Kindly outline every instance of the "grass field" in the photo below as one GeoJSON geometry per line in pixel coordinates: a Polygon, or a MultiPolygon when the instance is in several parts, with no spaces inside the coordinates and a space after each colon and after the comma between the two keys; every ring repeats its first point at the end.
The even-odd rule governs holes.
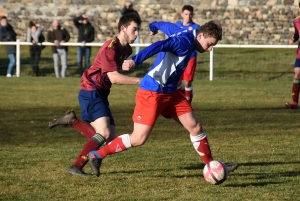
{"type": "MultiPolygon", "coordinates": [[[[253,69],[243,72],[244,79],[228,80],[228,74],[220,72],[217,80],[210,82],[205,79],[198,79],[194,82],[195,94],[193,105],[196,114],[202,123],[208,137],[214,157],[225,162],[235,161],[240,163],[240,167],[222,185],[216,186],[208,184],[203,178],[202,173],[203,165],[191,144],[188,132],[172,121],[160,117],[148,141],[144,146],[132,149],[106,158],[102,164],[102,176],[84,178],[70,175],[66,171],[74,161],[86,140],[83,136],[70,127],[58,127],[51,130],[47,128],[48,121],[63,114],[66,109],[74,109],[80,118],[80,111],[77,99],[80,79],[76,77],[65,79],[57,79],[50,76],[33,78],[28,76],[13,78],[0,77],[0,162],[0,200],[179,200],[300,200],[299,185],[300,181],[299,128],[299,111],[283,109],[284,102],[290,101],[291,78],[292,72],[290,68],[270,68],[266,66],[265,75],[251,73],[253,69]],[[269,79],[273,71],[282,76],[275,79],[269,79]]],[[[113,86],[110,98],[112,111],[116,122],[118,135],[132,131],[131,115],[134,107],[134,97],[137,86],[113,86]]],[[[225,66],[224,69],[231,69],[238,68],[225,66]]],[[[88,165],[84,170],[90,172],[88,165]]]]}

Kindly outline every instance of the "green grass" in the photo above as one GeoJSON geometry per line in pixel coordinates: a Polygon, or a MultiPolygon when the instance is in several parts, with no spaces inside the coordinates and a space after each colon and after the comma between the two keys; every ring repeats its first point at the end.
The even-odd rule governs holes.
{"type": "MultiPolygon", "coordinates": [[[[290,99],[291,81],[281,79],[257,81],[261,78],[257,75],[255,80],[248,79],[240,80],[218,80],[211,82],[204,80],[194,81],[195,93],[193,107],[207,134],[214,157],[225,162],[236,161],[240,163],[239,169],[230,175],[222,185],[216,186],[208,184],[203,178],[202,173],[203,165],[191,144],[188,133],[172,120],[159,118],[156,125],[145,146],[129,149],[128,151],[110,156],[105,159],[102,166],[102,174],[99,178],[95,177],[86,178],[68,175],[67,170],[77,156],[86,140],[83,136],[70,127],[58,127],[51,130],[47,128],[48,121],[60,116],[68,109],[74,109],[80,118],[80,112],[77,96],[80,82],[80,78],[57,79],[49,76],[34,78],[26,76],[19,78],[10,78],[0,77],[0,162],[0,200],[180,200],[299,200],[300,169],[299,140],[299,111],[284,109],[283,104],[290,99]]],[[[135,92],[138,86],[113,86],[110,98],[112,111],[116,122],[118,134],[128,133],[132,131],[131,115],[133,110],[135,92]]],[[[84,171],[91,172],[87,166],[84,171]]]]}

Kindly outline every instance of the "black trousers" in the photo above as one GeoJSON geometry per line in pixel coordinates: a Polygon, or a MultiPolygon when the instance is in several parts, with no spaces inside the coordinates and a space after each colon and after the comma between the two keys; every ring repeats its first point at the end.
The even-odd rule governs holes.
{"type": "Polygon", "coordinates": [[[30,47],[30,53],[31,59],[32,73],[34,76],[38,76],[39,74],[39,64],[42,48],[39,46],[33,45],[31,46],[30,47]]]}

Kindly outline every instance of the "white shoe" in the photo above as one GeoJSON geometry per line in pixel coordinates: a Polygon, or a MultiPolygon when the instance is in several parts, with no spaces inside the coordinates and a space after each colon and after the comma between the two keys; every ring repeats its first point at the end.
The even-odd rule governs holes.
{"type": "Polygon", "coordinates": [[[12,77],[12,75],[11,74],[7,74],[6,77],[12,77]]]}

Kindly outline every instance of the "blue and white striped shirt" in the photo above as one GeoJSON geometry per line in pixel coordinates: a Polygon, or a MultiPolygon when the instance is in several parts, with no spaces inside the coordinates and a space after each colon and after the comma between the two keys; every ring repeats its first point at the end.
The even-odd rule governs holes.
{"type": "Polygon", "coordinates": [[[141,81],[140,86],[142,89],[162,93],[170,93],[174,92],[177,88],[177,84],[186,67],[191,56],[194,50],[194,45],[195,37],[193,32],[185,30],[179,27],[172,23],[168,22],[154,22],[149,25],[149,27],[152,32],[156,32],[160,30],[166,34],[169,38],[168,39],[156,42],[144,49],[132,58],[137,66],[150,57],[158,54],[152,65],[150,69],[141,81]]]}

